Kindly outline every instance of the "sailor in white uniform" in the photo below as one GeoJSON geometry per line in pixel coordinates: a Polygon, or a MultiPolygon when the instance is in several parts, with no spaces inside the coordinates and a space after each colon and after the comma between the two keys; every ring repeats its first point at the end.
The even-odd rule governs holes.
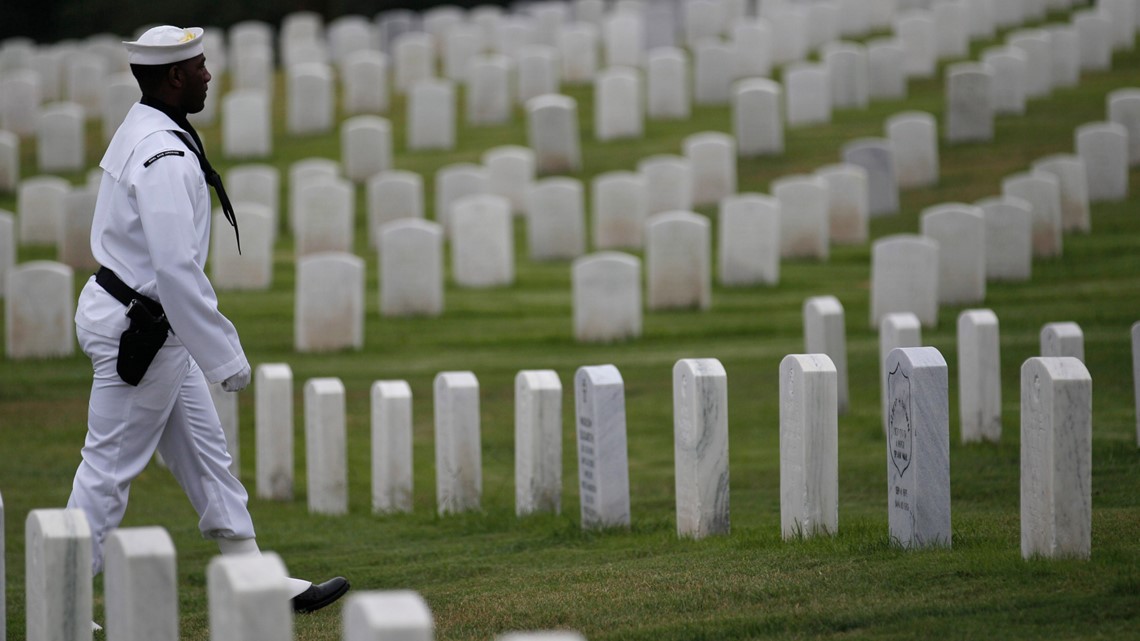
{"type": "MultiPolygon", "coordinates": [[[[215,188],[231,223],[237,228],[220,180],[207,162],[199,137],[185,116],[202,110],[210,77],[205,63],[201,29],[164,26],[150,29],[136,41],[125,43],[132,69],[144,94],[141,102],[134,105],[115,134],[100,164],[103,170],[92,226],[92,253],[103,269],[83,287],[75,318],[78,340],[94,367],[87,436],[67,507],[83,509],[92,529],[94,573],[102,571],[103,543],[109,531],[119,525],[126,509],[130,485],[158,449],[200,517],[199,527],[204,537],[216,540],[222,553],[258,553],[245,489],[229,471],[230,461],[222,428],[206,383],[219,381],[227,392],[238,392],[250,382],[251,369],[234,326],[219,310],[216,295],[205,274],[211,219],[210,185],[215,188]],[[130,358],[120,358],[120,341],[140,310],[125,315],[132,300],[156,322],[155,354],[139,380],[127,372],[130,358]]],[[[311,611],[332,603],[348,590],[348,582],[338,577],[320,585],[290,578],[295,611],[311,611]]]]}

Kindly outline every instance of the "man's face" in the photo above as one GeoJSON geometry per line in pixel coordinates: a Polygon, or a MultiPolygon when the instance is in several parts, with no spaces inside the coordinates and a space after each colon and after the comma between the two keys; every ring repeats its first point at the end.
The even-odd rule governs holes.
{"type": "Polygon", "coordinates": [[[212,77],[206,67],[204,55],[199,55],[193,58],[177,63],[178,71],[182,78],[182,96],[181,107],[188,113],[198,113],[204,109],[208,84],[212,77]]]}

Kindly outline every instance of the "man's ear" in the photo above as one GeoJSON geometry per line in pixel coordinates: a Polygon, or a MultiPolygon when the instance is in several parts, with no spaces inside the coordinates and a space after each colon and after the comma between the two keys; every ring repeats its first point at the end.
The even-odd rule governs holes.
{"type": "Polygon", "coordinates": [[[183,84],[184,80],[183,72],[179,64],[171,64],[168,70],[166,79],[169,85],[175,88],[181,88],[183,84]]]}

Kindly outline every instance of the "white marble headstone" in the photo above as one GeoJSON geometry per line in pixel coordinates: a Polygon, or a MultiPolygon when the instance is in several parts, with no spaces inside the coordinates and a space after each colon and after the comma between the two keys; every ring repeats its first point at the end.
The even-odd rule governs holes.
{"type": "Polygon", "coordinates": [[[641,159],[637,165],[637,169],[645,184],[646,214],[650,216],[668,211],[687,210],[693,208],[693,193],[692,166],[689,160],[681,156],[666,154],[658,154],[641,159]]]}
{"type": "Polygon", "coordinates": [[[443,242],[444,236],[442,227],[434,222],[411,218],[391,222],[381,227],[379,245],[380,263],[379,283],[380,314],[384,316],[440,316],[444,308],[443,242]]]}
{"type": "Polygon", "coordinates": [[[974,206],[961,203],[949,203],[928,207],[922,210],[920,218],[922,235],[938,243],[938,269],[939,275],[938,302],[948,304],[975,303],[984,301],[986,291],[985,250],[985,221],[982,211],[974,206]]]}
{"type": "Polygon", "coordinates": [[[947,68],[945,84],[946,106],[945,137],[949,143],[983,142],[992,141],[994,136],[994,119],[993,94],[994,77],[991,69],[983,64],[971,63],[954,63],[947,68]]]}
{"type": "Polygon", "coordinates": [[[782,77],[785,91],[786,102],[785,107],[786,122],[789,127],[826,124],[831,122],[832,100],[830,93],[831,81],[827,67],[823,64],[801,62],[788,65],[784,68],[782,77]]]}
{"type": "Polygon", "coordinates": [[[839,414],[846,414],[849,403],[845,317],[843,305],[834,295],[810,297],[804,301],[802,313],[803,319],[805,354],[825,354],[830,360],[836,373],[837,410],[839,414]]]}
{"type": "Polygon", "coordinates": [[[746,286],[760,284],[774,285],[779,282],[780,266],[780,202],[773,197],[754,193],[745,193],[727,197],[721,201],[718,219],[718,254],[719,282],[726,286],[746,286]]]}
{"type": "Polygon", "coordinates": [[[810,353],[788,355],[781,361],[779,375],[780,415],[780,495],[781,531],[784,539],[836,534],[838,530],[838,428],[836,368],[826,354],[810,353]]]}
{"type": "Polygon", "coordinates": [[[869,212],[872,217],[899,213],[899,190],[896,171],[897,164],[894,158],[892,145],[888,139],[880,138],[861,138],[849,142],[841,149],[841,157],[843,162],[861,166],[867,171],[870,208],[869,212]]]}
{"type": "Polygon", "coordinates": [[[642,138],[644,134],[644,111],[642,92],[642,82],[638,70],[622,67],[611,67],[597,74],[594,84],[595,96],[594,130],[596,139],[600,141],[607,141],[619,139],[642,138]]]}
{"type": "Polygon", "coordinates": [[[868,92],[871,100],[899,100],[907,98],[906,54],[902,46],[896,39],[879,38],[868,41],[866,45],[868,54],[869,78],[868,92]]]}
{"type": "Polygon", "coordinates": [[[963,443],[982,441],[1000,442],[1002,425],[999,324],[997,316],[989,309],[964,310],[957,320],[957,339],[960,422],[961,439],[963,443]]]}
{"type": "Polygon", "coordinates": [[[255,399],[256,491],[258,498],[288,502],[293,496],[293,380],[291,367],[285,363],[265,363],[257,366],[254,384],[255,399]]]}
{"type": "Polygon", "coordinates": [[[417,83],[428,80],[434,77],[435,60],[435,49],[432,37],[424,32],[408,32],[400,35],[392,41],[392,54],[394,69],[394,85],[397,91],[407,94],[417,83]]]}
{"type": "Polygon", "coordinates": [[[596,25],[583,22],[578,22],[563,26],[560,30],[558,40],[559,58],[561,62],[561,80],[568,85],[584,85],[592,82],[599,66],[599,31],[596,25]]]}
{"type": "Polygon", "coordinates": [[[515,465],[516,515],[521,516],[538,512],[560,513],[562,481],[562,384],[555,370],[522,370],[515,377],[515,465]]]}
{"type": "Polygon", "coordinates": [[[380,229],[388,223],[402,219],[424,219],[424,193],[423,180],[419,173],[400,170],[391,170],[372,177],[369,181],[366,189],[369,241],[370,247],[379,247],[380,229]]]}
{"type": "Polygon", "coordinates": [[[993,73],[992,95],[994,115],[1024,115],[1026,107],[1027,57],[1023,50],[1007,46],[987,49],[983,54],[982,61],[993,73]]]}
{"type": "Polygon", "coordinates": [[[134,528],[119,528],[110,532],[105,547],[105,567],[104,584],[106,624],[105,628],[107,637],[127,641],[176,641],[179,637],[178,598],[175,547],[168,532],[162,527],[138,527],[134,528]]]}
{"type": "Polygon", "coordinates": [[[888,402],[887,372],[886,365],[888,356],[892,350],[901,347],[922,347],[922,335],[921,324],[917,316],[909,312],[885,314],[879,326],[879,385],[881,392],[881,411],[884,435],[888,432],[889,407],[888,402]]]}
{"type": "Polygon", "coordinates": [[[1033,256],[1046,258],[1060,256],[1063,251],[1063,242],[1061,216],[1060,182],[1054,175],[1043,172],[1025,172],[1006,177],[1002,181],[1002,196],[1020,199],[1029,204],[1032,217],[1033,256]]]}
{"type": "Polygon", "coordinates": [[[451,81],[443,80],[421,80],[410,87],[406,110],[407,132],[407,148],[412,151],[433,150],[452,150],[456,144],[456,104],[455,87],[451,81]]]}
{"type": "Polygon", "coordinates": [[[606,528],[628,528],[630,524],[630,502],[624,388],[624,382],[619,371],[612,365],[580,367],[576,372],[575,381],[576,434],[581,506],[581,521],[583,529],[606,528]]]}
{"type": "Polygon", "coordinates": [[[1082,328],[1076,322],[1052,322],[1044,325],[1040,333],[1040,351],[1042,357],[1073,357],[1084,362],[1084,344],[1082,328]]]}
{"type": "Polygon", "coordinates": [[[311,157],[293,162],[289,167],[288,182],[289,228],[295,232],[298,228],[298,222],[302,207],[301,196],[308,187],[317,184],[336,181],[340,177],[341,169],[340,164],[331,159],[318,157],[311,157]]]}
{"type": "Polygon", "coordinates": [[[334,75],[330,66],[318,62],[307,62],[293,65],[287,69],[287,92],[286,131],[292,135],[313,135],[326,133],[332,130],[335,114],[334,75]]]}
{"type": "Polygon", "coordinates": [[[577,258],[585,251],[586,239],[586,226],[582,183],[577,178],[553,177],[539,180],[532,187],[528,198],[527,215],[527,235],[530,260],[543,261],[577,258]]]}
{"type": "Polygon", "coordinates": [[[735,77],[740,78],[766,78],[771,76],[773,36],[771,23],[762,18],[746,18],[731,25],[731,41],[735,62],[735,77]]]}
{"type": "Polygon", "coordinates": [[[345,177],[358,184],[364,183],[377,174],[392,168],[392,134],[390,122],[386,119],[372,115],[360,115],[342,121],[340,130],[341,156],[345,177]]]}
{"type": "Polygon", "coordinates": [[[276,553],[267,552],[259,555],[227,555],[213,557],[207,568],[207,589],[209,608],[209,625],[211,641],[269,641],[293,638],[293,618],[285,565],[276,553]]]}
{"type": "Polygon", "coordinates": [[[216,210],[211,228],[212,238],[210,261],[211,282],[216,290],[266,290],[271,286],[273,273],[273,221],[268,209],[262,205],[246,202],[233,202],[234,211],[239,222],[243,243],[239,253],[233,230],[226,220],[220,208],[216,210]]]}
{"type": "Polygon", "coordinates": [[[1088,232],[1091,227],[1091,219],[1086,171],[1083,160],[1078,156],[1071,154],[1055,154],[1036,161],[1032,164],[1033,174],[1045,173],[1051,175],[1058,180],[1060,203],[1060,215],[1062,231],[1088,232]]]}
{"type": "Polygon", "coordinates": [[[908,234],[898,234],[880,238],[872,243],[870,324],[872,328],[878,327],[884,315],[897,312],[910,312],[915,314],[924,326],[936,327],[938,323],[939,295],[939,257],[940,249],[937,242],[927,237],[908,234]]]}
{"type": "Polygon", "coordinates": [[[905,548],[918,548],[951,545],[951,503],[949,454],[948,377],[946,361],[934,347],[896,348],[887,356],[887,382],[889,407],[887,445],[888,515],[891,541],[905,548]]]}
{"type": "Polygon", "coordinates": [[[352,252],[354,247],[355,190],[351,182],[345,179],[335,178],[328,181],[319,182],[300,188],[297,197],[298,207],[295,225],[295,254],[299,257],[321,252],[352,252]]]}
{"type": "Polygon", "coordinates": [[[465,109],[466,124],[473,126],[486,126],[507,124],[511,119],[512,110],[511,87],[511,76],[512,68],[510,59],[500,54],[480,55],[470,60],[466,76],[465,109]]]}
{"type": "Polygon", "coordinates": [[[1129,165],[1134,166],[1140,163],[1140,89],[1134,88],[1117,89],[1107,95],[1108,108],[1108,120],[1122,125],[1128,132],[1129,165]]]}
{"type": "Polygon", "coordinates": [[[651,216],[646,222],[646,233],[647,307],[652,310],[679,308],[707,309],[711,306],[710,223],[704,216],[688,211],[672,211],[651,216]]]}
{"type": "Polygon", "coordinates": [[[310,513],[335,515],[348,513],[348,503],[345,394],[344,384],[337,378],[315,378],[307,381],[304,387],[305,438],[308,508],[310,513]]]}
{"type": "Polygon", "coordinates": [[[42,172],[63,172],[84,170],[86,163],[86,151],[83,108],[78,104],[67,102],[60,102],[44,106],[38,117],[36,127],[36,142],[38,169],[42,172]]]}
{"type": "Polygon", "coordinates": [[[1128,131],[1122,124],[1102,122],[1080,125],[1075,132],[1075,145],[1077,154],[1085,164],[1089,200],[1093,203],[1109,201],[1113,202],[1123,200],[1129,196],[1129,142],[1128,131]]]}
{"type": "Polygon", "coordinates": [[[31,641],[45,641],[53,639],[73,639],[77,641],[89,641],[92,637],[92,582],[91,578],[92,536],[85,514],[79,509],[33,509],[28,514],[25,524],[25,590],[27,638],[31,641]]]}
{"type": "Polygon", "coordinates": [[[830,200],[826,182],[814,175],[792,175],[773,180],[770,192],[780,202],[780,248],[781,258],[808,258],[827,261],[830,251],[829,233],[830,200]]]}
{"type": "Polygon", "coordinates": [[[846,163],[825,165],[816,170],[815,176],[826,185],[828,196],[828,230],[830,242],[836,244],[864,244],[869,236],[869,200],[868,179],[866,170],[862,166],[846,163]]]}
{"type": "Polygon", "coordinates": [[[0,131],[0,193],[14,192],[20,180],[21,173],[20,168],[19,138],[15,133],[8,131],[0,131]]]}
{"type": "Polygon", "coordinates": [[[347,596],[343,610],[343,641],[375,641],[379,639],[389,639],[393,641],[431,641],[435,638],[433,617],[428,605],[418,593],[411,591],[358,591],[347,596]]]}
{"type": "Polygon", "coordinates": [[[1049,38],[1051,57],[1051,80],[1054,88],[1069,88],[1076,87],[1080,80],[1080,42],[1075,27],[1060,24],[1045,27],[1049,38]]]}
{"type": "Polygon", "coordinates": [[[986,277],[988,281],[1026,281],[1032,276],[1032,211],[1029,203],[1019,198],[1002,197],[985,199],[974,204],[982,210],[986,228],[986,277]]]}
{"type": "Polygon", "coordinates": [[[1063,557],[1087,558],[1091,555],[1092,495],[1092,379],[1081,360],[1069,357],[1033,357],[1024,362],[1021,369],[1021,551],[1023,558],[1040,557],[1052,558],[1063,557]]]}
{"type": "Polygon", "coordinates": [[[480,158],[486,172],[488,193],[505,197],[510,201],[513,213],[520,214],[526,212],[527,200],[535,178],[535,154],[530,148],[514,145],[504,145],[487,150],[480,158]]]}
{"type": "Polygon", "coordinates": [[[479,383],[473,372],[441,372],[434,378],[434,423],[437,502],[438,514],[443,515],[479,509],[482,490],[482,459],[481,452],[479,383]]]}
{"type": "Polygon", "coordinates": [[[272,152],[272,112],[267,92],[259,89],[248,89],[230,92],[223,98],[222,113],[222,151],[225,158],[233,159],[268,158],[272,152]]]}
{"type": "Polygon", "coordinates": [[[1135,401],[1137,421],[1137,428],[1136,432],[1138,445],[1140,445],[1140,321],[1132,325],[1131,332],[1131,338],[1133,370],[1133,377],[1135,393],[1135,401]]]}
{"type": "Polygon", "coordinates": [[[601,252],[581,257],[574,261],[572,268],[572,288],[574,311],[574,332],[576,340],[583,342],[611,342],[636,338],[641,335],[642,327],[641,283],[641,263],[637,257],[618,252],[601,252]]]}
{"type": "Polygon", "coordinates": [[[1049,33],[1042,29],[1022,29],[1006,34],[1006,43],[1012,48],[1021,50],[1026,56],[1026,95],[1027,99],[1044,98],[1050,96],[1053,90],[1052,65],[1052,53],[1049,33]]]}
{"type": "Polygon", "coordinates": [[[830,93],[833,109],[864,109],[868,106],[870,98],[869,87],[870,70],[866,50],[863,45],[849,42],[838,42],[824,47],[823,56],[830,80],[830,93]]]}
{"type": "Polygon", "coordinates": [[[572,97],[562,95],[552,94],[533,98],[525,104],[528,116],[527,125],[527,146],[534,150],[536,171],[540,174],[557,174],[577,171],[581,166],[580,146],[577,116],[577,103],[572,97]]]}
{"type": "Polygon", "coordinates": [[[383,113],[388,111],[390,99],[389,92],[389,60],[386,55],[377,51],[364,50],[351,53],[343,62],[342,105],[346,114],[383,113]]]}
{"type": "Polygon", "coordinates": [[[464,196],[452,205],[451,239],[452,277],[460,287],[488,287],[507,286],[513,283],[515,278],[515,266],[513,220],[509,203],[505,198],[488,194],[464,196]]]}
{"type": "Polygon", "coordinates": [[[16,223],[15,218],[10,212],[0,209],[0,299],[6,296],[7,277],[16,264],[17,251],[16,234],[16,223]]]}
{"type": "Polygon", "coordinates": [[[596,175],[591,182],[593,245],[599,249],[628,248],[640,248],[643,244],[643,232],[646,216],[646,206],[645,183],[639,174],[626,171],[615,171],[596,175]]]}
{"type": "Polygon", "coordinates": [[[693,85],[693,102],[698,105],[724,105],[729,103],[731,84],[734,79],[735,63],[733,52],[729,44],[723,42],[718,38],[699,41],[694,48],[693,59],[694,74],[693,85]]]}
{"type": "Polygon", "coordinates": [[[373,513],[411,512],[413,508],[413,446],[412,391],[407,382],[402,380],[374,381],[370,389],[371,411],[371,448],[372,464],[371,503],[373,513]]]}
{"type": "Polygon", "coordinates": [[[243,164],[234,166],[226,171],[224,182],[228,197],[233,203],[243,202],[261,205],[270,217],[270,245],[276,238],[280,224],[280,171],[277,167],[266,164],[243,164]]]}
{"type": "Polygon", "coordinates": [[[684,156],[689,160],[692,173],[692,199],[695,206],[718,204],[723,199],[737,192],[737,176],[735,140],[729,135],[719,132],[700,132],[686,137],[682,142],[684,156]]]}
{"type": "Polygon", "coordinates": [[[489,193],[489,179],[487,170],[479,165],[467,162],[462,162],[442,166],[437,170],[434,181],[435,201],[435,221],[443,226],[446,233],[450,233],[452,229],[451,217],[453,206],[457,201],[465,197],[485,194],[489,193]]]}
{"type": "Polygon", "coordinates": [[[54,358],[70,356],[75,350],[73,270],[68,266],[52,261],[33,261],[17,265],[7,272],[5,292],[6,298],[5,311],[6,357],[13,360],[54,358]]]}
{"type": "Polygon", "coordinates": [[[915,10],[898,13],[894,21],[894,34],[904,52],[905,70],[908,77],[915,78],[928,78],[934,76],[936,71],[937,55],[938,26],[930,12],[925,10],[915,10]]]}
{"type": "Polygon", "coordinates": [[[240,444],[239,397],[237,393],[226,392],[222,387],[221,383],[208,383],[211,400],[219,419],[225,439],[226,448],[230,458],[229,471],[236,478],[240,478],[240,444]]]}
{"type": "Polygon", "coordinates": [[[900,189],[910,189],[935,185],[939,182],[940,169],[937,128],[937,121],[933,115],[925,112],[909,111],[896,114],[888,118],[885,124],[886,134],[890,143],[896,169],[896,179],[900,189]]]}
{"type": "Polygon", "coordinates": [[[556,48],[547,44],[534,43],[521,48],[514,57],[517,67],[516,98],[519,103],[524,104],[529,100],[539,96],[558,93],[560,89],[560,65],[556,48]]]}
{"type": "Polygon", "coordinates": [[[70,183],[65,179],[55,176],[44,176],[28,177],[19,183],[16,201],[16,209],[19,225],[19,240],[21,245],[36,244],[52,245],[57,244],[67,211],[67,195],[71,189],[70,183]]]}
{"type": "Polygon", "coordinates": [[[1111,68],[1113,44],[1111,34],[1113,25],[1109,18],[1093,10],[1076,12],[1072,19],[1072,23],[1077,32],[1079,51],[1080,67],[1082,71],[1104,71],[1111,68]]]}
{"type": "Polygon", "coordinates": [[[783,89],[780,84],[765,78],[749,78],[736,83],[733,88],[733,97],[731,109],[733,131],[737,142],[738,154],[742,157],[751,157],[769,155],[782,155],[784,151],[783,89]]]}
{"type": "Polygon", "coordinates": [[[673,368],[675,487],[678,536],[699,539],[712,535],[729,534],[729,477],[727,377],[724,367],[717,359],[702,359],[681,359],[673,368]]]}
{"type": "Polygon", "coordinates": [[[80,185],[69,190],[64,199],[64,208],[58,231],[57,246],[57,257],[59,261],[77,270],[95,271],[98,265],[92,255],[91,242],[91,228],[98,189],[85,185],[80,185]]]}
{"type": "Polygon", "coordinates": [[[294,349],[300,352],[320,352],[344,349],[361,349],[364,341],[364,260],[354,255],[338,252],[322,252],[299,258],[297,262],[294,331],[294,349]]]}
{"type": "Polygon", "coordinates": [[[643,58],[646,40],[645,16],[630,12],[615,11],[610,13],[604,20],[602,26],[602,40],[605,65],[639,66],[643,58]]]}

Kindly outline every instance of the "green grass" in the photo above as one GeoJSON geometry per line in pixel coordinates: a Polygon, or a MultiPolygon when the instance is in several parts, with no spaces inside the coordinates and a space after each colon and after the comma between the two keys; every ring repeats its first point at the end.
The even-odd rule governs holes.
{"type": "MultiPolygon", "coordinates": [[[[513,287],[483,291],[446,288],[446,313],[439,319],[385,319],[378,316],[377,260],[365,247],[362,189],[358,194],[357,253],[367,260],[365,348],[359,352],[299,355],[292,352],[293,254],[288,236],[276,247],[274,288],[267,292],[220,294],[222,310],[236,323],[252,363],[288,362],[294,370],[297,490],[293,503],[250,501],[262,548],[279,552],[294,575],[317,578],[343,573],[358,590],[417,589],[433,609],[439,639],[487,639],[511,629],[573,628],[593,639],[912,638],[1131,638],[1140,623],[1140,472],[1128,329],[1140,316],[1140,197],[1094,207],[1092,234],[1065,236],[1064,258],[1036,263],[1031,283],[990,285],[985,303],[1001,320],[1004,433],[1000,445],[959,444],[955,320],[960,308],[942,307],[937,329],[924,329],[924,341],[940,350],[949,362],[953,549],[905,552],[889,545],[886,512],[886,475],[879,415],[877,334],[868,327],[869,246],[834,247],[829,263],[784,262],[778,287],[714,290],[712,310],[646,313],[642,338],[617,345],[581,345],[572,339],[569,263],[533,264],[526,259],[523,225],[517,224],[518,281],[513,287]],[[1019,549],[1019,367],[1037,351],[1040,326],[1061,319],[1081,323],[1093,381],[1093,541],[1090,561],[1022,561],[1019,549]],[[840,526],[835,537],[785,543],[779,536],[778,365],[784,354],[802,352],[801,305],[806,296],[834,293],[846,307],[852,409],[840,419],[840,526]],[[677,540],[674,518],[671,369],[676,360],[691,357],[719,358],[728,372],[732,534],[701,541],[677,540]],[[571,380],[579,365],[615,363],[626,383],[632,524],[630,531],[580,531],[571,380]],[[563,513],[517,519],[514,514],[513,445],[513,379],[519,369],[555,368],[564,385],[563,513]],[[443,370],[473,370],[480,380],[484,487],[482,512],[442,518],[435,515],[431,382],[443,370]],[[301,389],[307,378],[338,375],[347,388],[350,513],[342,517],[311,516],[306,512],[301,389]],[[369,387],[374,379],[407,379],[414,393],[415,513],[392,516],[370,514],[369,387]]],[[[23,522],[29,509],[65,505],[84,434],[91,364],[81,354],[54,361],[5,361],[0,371],[0,487],[6,507],[8,639],[24,638],[23,522]]],[[[903,193],[901,215],[872,221],[872,237],[917,230],[920,208],[945,201],[970,201],[999,193],[1001,179],[1047,154],[1072,151],[1075,126],[1105,118],[1107,92],[1136,83],[1140,53],[1117,54],[1112,72],[1084,75],[1080,86],[1031,103],[1025,117],[999,119],[993,144],[942,147],[942,182],[933,188],[903,193]]],[[[136,482],[124,526],[163,525],[177,548],[183,638],[207,637],[205,568],[217,548],[199,537],[193,511],[169,473],[152,465],[136,482]]],[[[740,191],[766,191],[772,178],[834,162],[847,139],[881,134],[886,116],[915,108],[942,116],[941,80],[912,81],[908,101],[873,104],[867,111],[837,113],[831,126],[789,130],[785,157],[739,162],[740,191]]],[[[579,100],[585,180],[602,171],[633,168],[639,158],[655,153],[677,153],[686,134],[731,128],[728,108],[696,108],[687,123],[648,123],[645,141],[593,142],[591,90],[570,89],[579,100]]],[[[476,160],[491,145],[526,144],[522,114],[510,126],[459,130],[460,149],[446,153],[403,153],[403,104],[392,108],[398,167],[423,172],[430,213],[433,175],[445,163],[476,160]]],[[[285,172],[290,162],[313,155],[340,158],[337,134],[301,139],[286,138],[279,108],[273,163],[285,172]]],[[[296,619],[297,638],[328,641],[340,637],[340,606],[296,619]]],[[[242,477],[253,490],[253,389],[241,394],[242,477]]],[[[54,249],[21,247],[20,261],[54,257],[54,249]]],[[[87,158],[95,164],[104,148],[93,126],[87,158]]],[[[34,174],[34,147],[23,145],[24,175],[34,174]]],[[[202,129],[209,148],[221,150],[219,129],[202,129]]],[[[97,586],[96,617],[102,617],[101,581],[97,586]]],[[[14,209],[14,197],[2,195],[0,208],[14,209]]]]}

